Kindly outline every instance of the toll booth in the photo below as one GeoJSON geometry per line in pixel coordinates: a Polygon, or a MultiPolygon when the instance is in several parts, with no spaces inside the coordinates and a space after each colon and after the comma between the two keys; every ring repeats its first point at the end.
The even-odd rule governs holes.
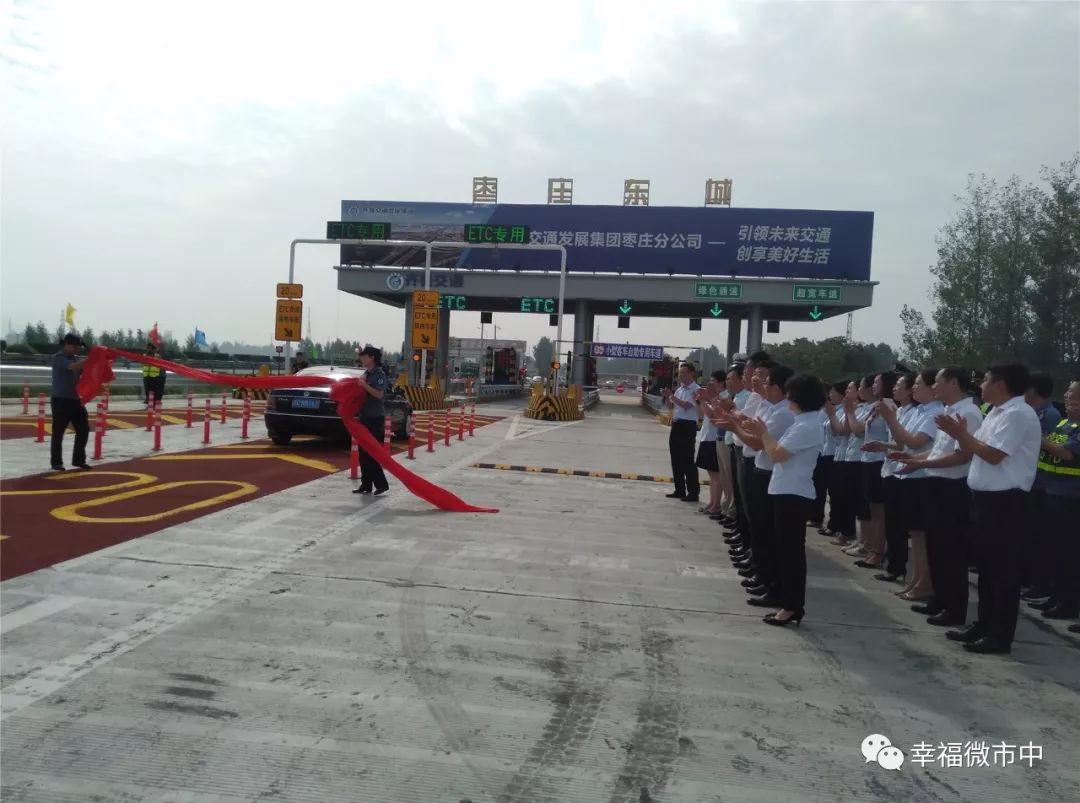
{"type": "Polygon", "coordinates": [[[677,361],[671,359],[666,359],[650,362],[648,379],[649,381],[649,393],[653,395],[659,395],[660,391],[665,388],[672,388],[675,382],[677,361]]]}
{"type": "Polygon", "coordinates": [[[495,349],[490,346],[486,348],[483,367],[485,384],[503,385],[518,384],[520,380],[519,354],[515,348],[509,348],[495,349]]]}

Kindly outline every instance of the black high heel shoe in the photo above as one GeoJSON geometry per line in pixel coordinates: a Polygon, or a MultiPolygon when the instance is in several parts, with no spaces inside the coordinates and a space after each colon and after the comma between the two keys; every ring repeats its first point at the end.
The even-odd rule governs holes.
{"type": "Polygon", "coordinates": [[[784,619],[778,619],[775,613],[765,616],[763,621],[767,624],[780,627],[784,627],[793,623],[797,626],[801,626],[801,621],[804,615],[804,611],[800,610],[793,613],[791,617],[784,619]]]}

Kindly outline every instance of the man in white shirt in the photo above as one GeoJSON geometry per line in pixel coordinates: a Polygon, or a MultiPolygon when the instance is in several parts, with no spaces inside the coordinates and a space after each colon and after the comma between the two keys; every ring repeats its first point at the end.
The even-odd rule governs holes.
{"type": "Polygon", "coordinates": [[[688,363],[681,363],[678,374],[680,384],[674,392],[669,389],[664,390],[663,397],[671,412],[672,421],[669,441],[674,491],[666,496],[688,502],[697,502],[699,498],[699,485],[698,470],[695,463],[695,450],[698,420],[696,394],[701,388],[694,380],[694,366],[688,363]]]}
{"type": "Polygon", "coordinates": [[[972,456],[967,482],[972,492],[972,517],[975,528],[979,570],[978,618],[970,627],[946,634],[953,640],[962,642],[967,651],[986,654],[1010,652],[1018,617],[1021,574],[1021,548],[1028,510],[1028,495],[1034,482],[1042,435],[1039,417],[1022,396],[1030,383],[1029,371],[1021,364],[993,365],[985,375],[981,387],[983,400],[993,406],[976,432],[970,433],[961,421],[951,418],[938,425],[972,456]]]}
{"type": "Polygon", "coordinates": [[[970,525],[970,493],[966,480],[972,454],[941,426],[944,420],[961,420],[967,432],[974,433],[982,424],[983,416],[969,394],[971,387],[971,372],[958,366],[948,366],[939,371],[934,386],[935,398],[945,405],[943,413],[935,419],[939,429],[927,454],[897,457],[905,467],[896,473],[911,473],[920,469],[927,469],[927,503],[924,522],[934,599],[924,604],[913,605],[911,610],[929,617],[927,622],[936,626],[958,626],[966,623],[969,596],[968,575],[968,536],[970,525]]]}

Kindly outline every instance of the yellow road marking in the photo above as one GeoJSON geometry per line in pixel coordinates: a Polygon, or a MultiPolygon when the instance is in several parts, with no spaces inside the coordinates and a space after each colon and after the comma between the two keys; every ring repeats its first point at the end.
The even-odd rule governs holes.
{"type": "MultiPolygon", "coordinates": [[[[93,476],[116,476],[133,478],[127,481],[103,486],[33,490],[0,491],[0,496],[21,496],[50,495],[109,491],[145,485],[155,482],[157,477],[147,474],[136,472],[106,471],[95,471],[93,476]]],[[[47,481],[59,481],[87,475],[79,473],[69,472],[70,473],[48,475],[43,478],[47,481]]]]}
{"type": "Polygon", "coordinates": [[[297,455],[287,454],[206,454],[202,455],[166,455],[147,458],[152,461],[191,461],[214,460],[280,460],[329,473],[334,473],[343,470],[324,461],[301,457],[297,455]]]}
{"type": "Polygon", "coordinates": [[[50,512],[53,517],[65,521],[77,523],[122,524],[132,524],[158,521],[184,512],[202,509],[243,497],[258,492],[258,486],[244,482],[213,480],[205,481],[182,481],[168,482],[153,486],[111,495],[99,499],[87,500],[54,509],[50,512]],[[218,485],[235,486],[236,490],[178,507],[145,516],[96,518],[82,515],[79,511],[88,508],[100,506],[176,488],[195,485],[218,485]]]}

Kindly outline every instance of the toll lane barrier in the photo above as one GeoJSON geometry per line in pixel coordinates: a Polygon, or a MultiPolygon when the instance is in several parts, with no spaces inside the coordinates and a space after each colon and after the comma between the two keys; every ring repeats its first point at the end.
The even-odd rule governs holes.
{"type": "Polygon", "coordinates": [[[441,388],[405,386],[401,388],[414,410],[437,410],[445,408],[445,404],[441,388]]]}
{"type": "Polygon", "coordinates": [[[527,418],[550,421],[572,421],[583,420],[584,415],[579,407],[575,398],[559,397],[543,394],[538,396],[534,394],[531,398],[524,414],[527,418]]]}

